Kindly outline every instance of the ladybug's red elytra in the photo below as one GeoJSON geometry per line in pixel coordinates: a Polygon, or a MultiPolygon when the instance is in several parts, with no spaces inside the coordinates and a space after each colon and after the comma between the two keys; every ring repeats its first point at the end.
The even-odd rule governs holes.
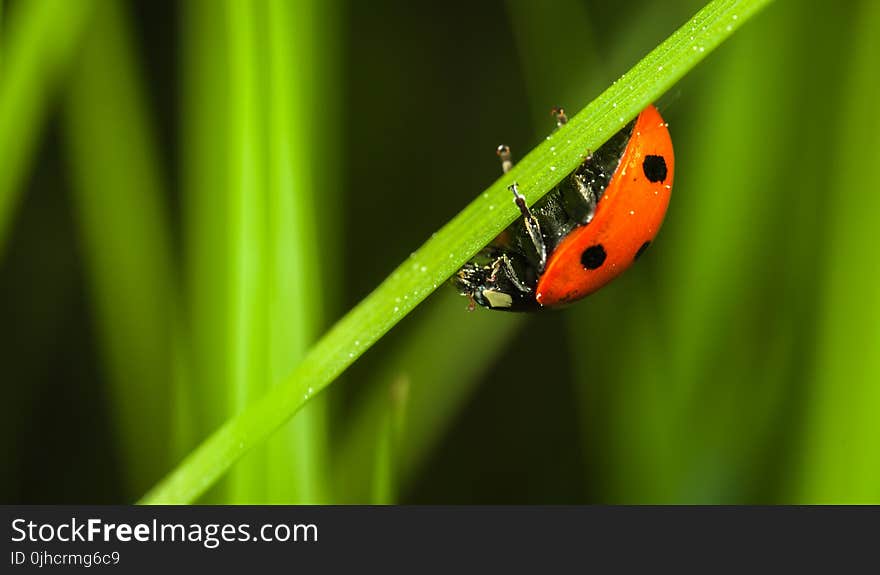
{"type": "MultiPolygon", "coordinates": [[[[530,209],[514,183],[511,189],[522,216],[457,272],[453,280],[458,290],[475,304],[491,309],[511,311],[527,311],[568,304],[594,292],[619,275],[644,253],[660,229],[669,203],[674,173],[674,154],[668,126],[654,106],[650,105],[632,122],[614,136],[530,209]]],[[[507,146],[500,146],[498,151],[505,173],[513,166],[507,146]]],[[[564,124],[567,119],[562,109],[554,109],[558,125],[564,124]]]]}

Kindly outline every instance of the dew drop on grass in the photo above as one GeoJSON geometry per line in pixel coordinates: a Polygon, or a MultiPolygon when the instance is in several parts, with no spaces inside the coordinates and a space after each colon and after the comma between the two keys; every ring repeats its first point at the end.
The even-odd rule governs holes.
{"type": "Polygon", "coordinates": [[[426,273],[428,268],[426,266],[422,265],[420,268],[420,271],[424,273],[425,271],[426,273]]]}

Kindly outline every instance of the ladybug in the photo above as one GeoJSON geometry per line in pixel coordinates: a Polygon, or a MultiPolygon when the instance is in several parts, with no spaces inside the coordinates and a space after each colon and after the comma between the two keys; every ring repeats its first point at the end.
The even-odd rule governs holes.
{"type": "MultiPolygon", "coordinates": [[[[477,304],[493,310],[526,311],[563,306],[593,293],[619,275],[644,253],[660,229],[670,198],[674,172],[674,155],[667,124],[653,105],[649,105],[636,118],[596,151],[585,158],[584,162],[530,209],[514,183],[510,188],[522,217],[508,227],[456,273],[452,281],[460,293],[470,299],[470,310],[477,304]]],[[[513,167],[508,146],[499,146],[498,151],[504,173],[513,167]]],[[[554,109],[559,127],[568,121],[562,109],[554,109]]]]}

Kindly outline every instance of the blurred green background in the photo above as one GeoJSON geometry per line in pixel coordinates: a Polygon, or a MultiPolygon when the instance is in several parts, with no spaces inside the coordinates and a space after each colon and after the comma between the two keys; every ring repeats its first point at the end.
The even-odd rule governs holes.
{"type": "MultiPolygon", "coordinates": [[[[0,0],[0,296],[2,400],[0,404],[0,501],[7,503],[105,503],[134,501],[211,431],[289,371],[314,340],[499,174],[494,148],[504,142],[520,157],[552,130],[551,106],[578,110],[701,8],[700,0],[412,2],[320,0],[258,1],[0,0]]],[[[676,181],[665,227],[646,258],[616,282],[570,309],[525,316],[466,310],[467,302],[444,285],[266,445],[247,456],[202,501],[298,503],[876,503],[880,500],[880,261],[873,249],[880,210],[880,122],[873,112],[880,95],[880,3],[778,0],[730,39],[659,102],[676,144],[676,181]]]]}

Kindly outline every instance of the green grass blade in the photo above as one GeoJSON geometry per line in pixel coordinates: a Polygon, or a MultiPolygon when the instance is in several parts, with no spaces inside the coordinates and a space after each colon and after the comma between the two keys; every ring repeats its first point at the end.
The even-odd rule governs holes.
{"type": "MultiPolygon", "coordinates": [[[[397,504],[399,496],[399,455],[401,443],[404,437],[404,425],[410,387],[410,381],[406,375],[401,375],[383,387],[384,393],[375,448],[373,452],[373,471],[371,485],[372,493],[369,503],[379,505],[397,504]]],[[[356,474],[356,469],[343,469],[339,473],[356,474]]]]}
{"type": "Polygon", "coordinates": [[[229,327],[225,310],[229,296],[227,281],[230,269],[227,254],[228,207],[225,201],[228,178],[228,172],[220,167],[229,165],[227,122],[229,72],[225,56],[227,41],[225,15],[214,0],[193,0],[181,4],[181,26],[180,35],[183,55],[181,77],[182,127],[181,166],[184,229],[187,317],[190,339],[190,363],[196,412],[193,425],[198,436],[205,437],[229,416],[231,404],[226,390],[231,386],[227,360],[229,327]]]}
{"type": "MultiPolygon", "coordinates": [[[[238,413],[263,394],[269,382],[268,359],[268,214],[263,143],[261,93],[261,40],[259,26],[263,5],[230,0],[225,6],[229,38],[230,77],[229,92],[229,184],[227,197],[229,220],[228,252],[230,265],[228,303],[226,307],[229,343],[230,399],[233,413],[238,413]]],[[[266,498],[265,463],[266,452],[253,453],[239,464],[231,478],[230,496],[233,503],[258,502],[266,498]]]]}
{"type": "Polygon", "coordinates": [[[177,301],[171,252],[169,223],[163,196],[164,184],[139,70],[128,25],[120,2],[102,2],[96,11],[91,32],[84,43],[82,59],[71,78],[65,117],[68,154],[73,174],[73,186],[84,255],[88,265],[99,330],[111,386],[123,463],[131,493],[136,494],[154,481],[173,458],[169,448],[174,332],[172,324],[177,301]],[[112,105],[107,104],[106,95],[113,93],[112,105]]]}
{"type": "Polygon", "coordinates": [[[232,418],[183,461],[180,466],[143,498],[143,503],[182,503],[191,501],[206,490],[241,456],[263,441],[311,398],[329,384],[366,350],[516,217],[517,212],[506,186],[517,180],[530,203],[538,199],[581,163],[584,150],[596,149],[651,102],[661,95],[753,15],[768,4],[769,0],[717,0],[710,3],[563,127],[522,159],[513,170],[497,181],[433,236],[368,296],[337,323],[310,351],[292,373],[244,412],[232,418]]]}
{"type": "Polygon", "coordinates": [[[880,424],[876,415],[880,401],[880,308],[880,267],[876,254],[876,215],[880,209],[880,199],[872,172],[880,158],[880,124],[875,110],[880,91],[876,60],[880,45],[880,2],[864,2],[855,15],[848,60],[844,64],[848,72],[843,88],[835,145],[830,147],[835,189],[841,191],[831,198],[821,239],[828,252],[819,258],[821,265],[810,270],[824,273],[813,388],[809,398],[802,465],[796,487],[797,499],[807,503],[872,504],[880,503],[880,424]]]}
{"type": "MultiPolygon", "coordinates": [[[[271,265],[270,381],[277,382],[293,369],[317,336],[324,321],[320,257],[332,258],[332,254],[324,252],[318,230],[317,204],[322,185],[315,174],[333,169],[336,158],[327,157],[330,151],[315,144],[322,129],[323,84],[318,79],[319,70],[335,65],[322,45],[330,40],[323,35],[317,21],[332,12],[332,2],[306,0],[296,3],[274,0],[268,3],[269,49],[268,133],[269,183],[268,188],[271,265]]],[[[269,501],[277,503],[317,503],[325,500],[326,398],[317,398],[292,420],[290,424],[270,442],[267,475],[269,501]]]]}
{"type": "Polygon", "coordinates": [[[4,22],[5,30],[0,47],[3,59],[0,77],[0,191],[0,255],[3,251],[12,216],[18,202],[21,182],[29,166],[30,158],[46,118],[50,100],[60,79],[73,60],[77,52],[75,48],[88,23],[94,2],[87,0],[71,2],[63,0],[33,0],[19,3],[4,22]]]}

